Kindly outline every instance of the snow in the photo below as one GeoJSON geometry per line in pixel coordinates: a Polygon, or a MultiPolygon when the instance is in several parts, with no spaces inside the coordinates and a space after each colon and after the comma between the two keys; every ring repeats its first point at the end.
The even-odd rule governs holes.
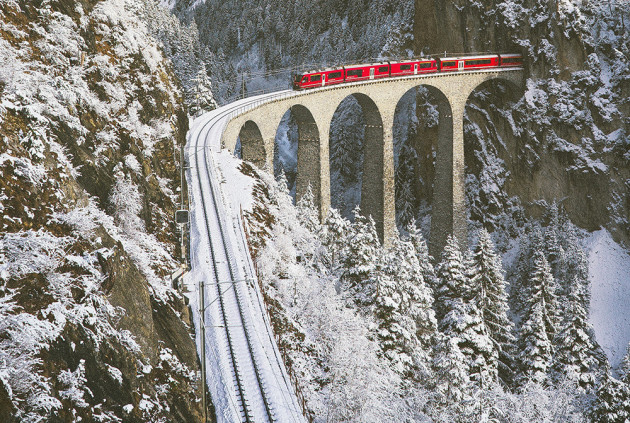
{"type": "Polygon", "coordinates": [[[609,232],[603,228],[589,235],[586,241],[588,251],[589,271],[592,298],[589,320],[594,328],[597,340],[606,353],[612,367],[615,368],[619,366],[630,340],[630,256],[627,251],[613,240],[609,232]]]}

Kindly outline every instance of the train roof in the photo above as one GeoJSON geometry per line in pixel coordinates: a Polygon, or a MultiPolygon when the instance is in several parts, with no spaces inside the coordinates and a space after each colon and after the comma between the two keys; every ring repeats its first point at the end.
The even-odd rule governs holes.
{"type": "Polygon", "coordinates": [[[372,66],[378,66],[387,64],[390,63],[386,61],[382,61],[380,62],[376,62],[360,64],[345,65],[342,67],[347,68],[354,68],[372,66]]]}
{"type": "Polygon", "coordinates": [[[439,57],[439,60],[443,61],[454,60],[460,60],[481,59],[485,59],[500,56],[497,54],[489,54],[485,55],[464,56],[443,57],[439,57]]]}

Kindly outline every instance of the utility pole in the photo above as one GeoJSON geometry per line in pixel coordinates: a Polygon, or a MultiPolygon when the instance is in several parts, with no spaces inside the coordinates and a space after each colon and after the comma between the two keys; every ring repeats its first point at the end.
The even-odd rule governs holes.
{"type": "Polygon", "coordinates": [[[206,347],[205,342],[206,338],[205,333],[205,298],[204,281],[199,281],[199,304],[200,322],[201,344],[201,359],[202,393],[203,422],[207,423],[207,415],[206,392],[206,347]]]}
{"type": "Polygon", "coordinates": [[[244,71],[242,74],[242,98],[245,98],[245,86],[244,71]]]}

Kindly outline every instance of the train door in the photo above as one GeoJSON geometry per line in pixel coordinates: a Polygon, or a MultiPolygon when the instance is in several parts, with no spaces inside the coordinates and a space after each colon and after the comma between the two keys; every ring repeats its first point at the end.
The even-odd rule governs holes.
{"type": "Polygon", "coordinates": [[[374,79],[375,75],[375,68],[373,67],[371,68],[370,69],[369,74],[369,78],[370,80],[374,79]]]}
{"type": "Polygon", "coordinates": [[[459,71],[463,71],[464,69],[464,60],[460,60],[459,62],[458,60],[458,69],[459,71]]]}
{"type": "Polygon", "coordinates": [[[416,64],[418,63],[414,64],[414,75],[417,75],[418,73],[418,64],[416,64]]]}

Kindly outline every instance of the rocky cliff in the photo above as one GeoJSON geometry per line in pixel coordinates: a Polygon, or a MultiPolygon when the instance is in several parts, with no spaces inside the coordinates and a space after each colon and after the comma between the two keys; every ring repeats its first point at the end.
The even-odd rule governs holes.
{"type": "MultiPolygon", "coordinates": [[[[511,208],[519,200],[531,216],[539,215],[542,203],[561,202],[573,221],[582,227],[591,230],[604,226],[628,246],[630,239],[628,196],[629,192],[630,102],[627,97],[630,92],[629,8],[627,2],[578,2],[566,0],[517,0],[452,1],[416,0],[414,28],[416,53],[457,52],[520,52],[524,54],[527,79],[526,86],[515,92],[508,87],[482,87],[471,100],[467,109],[466,136],[469,195],[473,217],[492,226],[497,223],[483,214],[496,215],[511,208]]],[[[421,129],[419,139],[424,135],[421,129]]]]}
{"type": "Polygon", "coordinates": [[[0,256],[0,420],[4,422],[66,422],[77,421],[123,422],[201,422],[197,358],[186,305],[181,294],[171,288],[169,275],[179,265],[173,258],[178,253],[173,220],[179,182],[174,150],[185,138],[188,117],[171,66],[143,23],[145,2],[130,0],[35,1],[5,1],[0,4],[0,256]]]}

